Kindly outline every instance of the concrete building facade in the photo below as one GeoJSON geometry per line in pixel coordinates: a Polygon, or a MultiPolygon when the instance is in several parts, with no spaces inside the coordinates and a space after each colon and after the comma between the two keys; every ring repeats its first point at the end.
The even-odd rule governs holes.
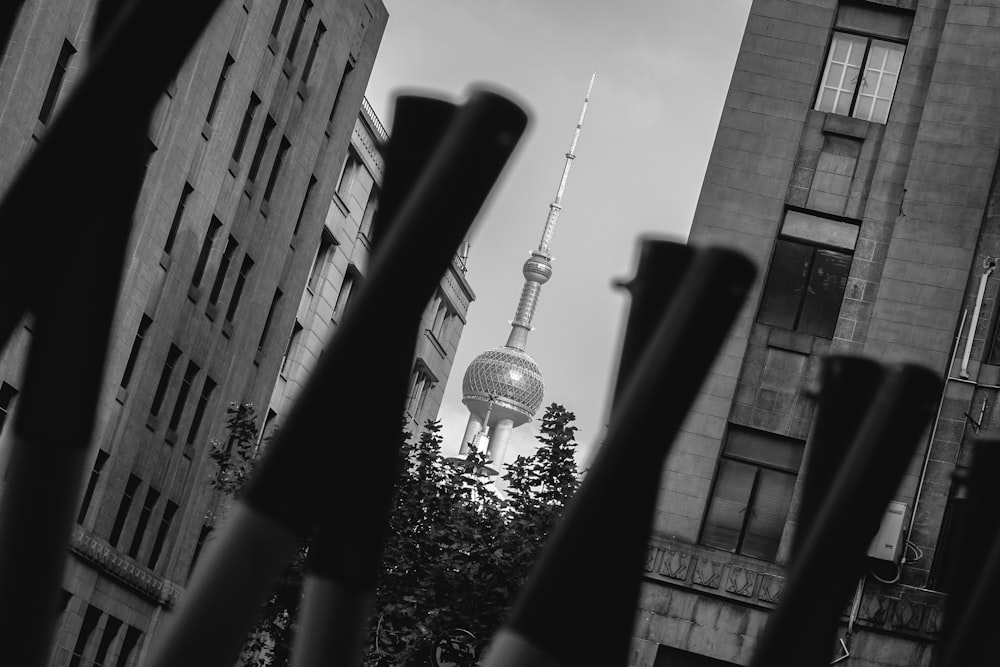
{"type": "Polygon", "coordinates": [[[690,233],[691,244],[735,246],[755,259],[760,275],[680,434],[665,466],[631,658],[632,666],[748,664],[771,608],[780,600],[796,518],[814,405],[806,393],[815,385],[822,356],[834,352],[925,364],[947,378],[937,417],[894,496],[903,512],[903,540],[894,560],[871,560],[854,614],[844,614],[841,636],[852,623],[847,664],[868,667],[929,665],[941,625],[947,563],[956,558],[951,540],[953,471],[969,464],[970,440],[978,431],[1000,427],[1000,356],[995,259],[1000,253],[1000,196],[996,178],[1000,141],[1000,1],[983,0],[754,0],[690,233]]]}
{"type": "MultiPolygon", "coordinates": [[[[353,129],[351,140],[327,213],[321,240],[300,299],[267,414],[263,434],[265,438],[276,428],[322,352],[324,344],[343,317],[354,293],[366,276],[371,250],[370,235],[384,175],[383,150],[389,134],[368,102],[364,100],[353,129]]],[[[409,385],[405,415],[408,429],[414,434],[421,430],[426,421],[437,417],[470,305],[475,295],[466,277],[468,248],[466,244],[456,255],[440,283],[437,293],[424,311],[409,385]]]]}
{"type": "MultiPolygon", "coordinates": [[[[388,14],[380,0],[226,0],[158,103],[148,134],[149,160],[137,211],[99,406],[92,456],[69,553],[52,664],[74,667],[96,664],[130,667],[140,662],[149,638],[181,589],[212,527],[209,440],[224,437],[227,404],[235,402],[267,406],[294,323],[299,300],[275,295],[301,295],[325,234],[328,203],[333,199],[388,14]]],[[[86,66],[96,0],[28,0],[21,9],[0,67],[0,189],[7,185],[86,66]]],[[[32,330],[29,318],[0,356],[0,471],[9,456],[10,411],[14,411],[32,330]]]]}

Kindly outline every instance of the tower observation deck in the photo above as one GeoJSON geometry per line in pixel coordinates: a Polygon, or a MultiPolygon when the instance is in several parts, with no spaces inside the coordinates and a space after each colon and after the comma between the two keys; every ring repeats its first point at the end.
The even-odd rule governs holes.
{"type": "Polygon", "coordinates": [[[530,421],[541,406],[544,395],[544,383],[539,366],[525,350],[542,286],[551,278],[553,271],[549,249],[562,206],[562,202],[595,76],[590,81],[575,129],[555,198],[550,204],[541,240],[522,267],[524,282],[514,319],[510,323],[511,329],[505,344],[488,350],[477,356],[468,366],[463,379],[463,403],[471,411],[461,448],[463,454],[474,444],[481,452],[485,442],[487,457],[497,471],[502,464],[512,430],[530,421]]]}

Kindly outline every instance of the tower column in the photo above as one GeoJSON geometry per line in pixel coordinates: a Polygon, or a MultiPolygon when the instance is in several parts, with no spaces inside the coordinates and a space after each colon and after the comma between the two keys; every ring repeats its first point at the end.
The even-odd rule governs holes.
{"type": "Polygon", "coordinates": [[[468,454],[470,448],[469,446],[483,429],[483,423],[482,418],[471,411],[459,453],[461,455],[468,454]]]}
{"type": "Polygon", "coordinates": [[[528,335],[532,330],[532,325],[542,286],[548,282],[553,272],[550,245],[562,207],[562,201],[594,80],[592,75],[581,110],[556,194],[550,205],[541,241],[521,268],[525,280],[506,345],[489,350],[474,359],[467,370],[463,384],[463,401],[471,411],[460,453],[467,454],[474,437],[479,443],[487,439],[486,458],[498,472],[502,468],[511,430],[531,420],[541,405],[544,387],[538,366],[525,351],[528,335]],[[491,408],[505,405],[491,419],[491,408]]]}
{"type": "Polygon", "coordinates": [[[511,432],[513,429],[513,420],[508,418],[501,420],[494,425],[491,430],[488,448],[488,453],[487,457],[490,462],[496,462],[499,466],[503,462],[506,449],[508,445],[511,432]]]}

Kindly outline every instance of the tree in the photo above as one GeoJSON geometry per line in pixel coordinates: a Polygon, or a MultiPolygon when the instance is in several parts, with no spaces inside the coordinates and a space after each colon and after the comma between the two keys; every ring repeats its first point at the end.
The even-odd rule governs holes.
{"type": "MultiPolygon", "coordinates": [[[[446,459],[441,453],[440,423],[428,421],[416,442],[404,431],[400,450],[401,462],[383,555],[383,570],[376,584],[374,612],[369,629],[364,662],[367,667],[422,667],[429,664],[432,649],[449,631],[465,630],[474,634],[477,651],[485,646],[501,624],[557,518],[578,485],[574,415],[558,404],[551,404],[543,414],[538,450],[530,456],[520,456],[508,467],[506,495],[498,492],[489,474],[485,454],[472,449],[465,459],[446,459]]],[[[307,549],[305,545],[265,608],[243,655],[244,664],[253,667],[287,664],[301,587],[302,567],[307,549]]],[[[228,441],[214,444],[212,456],[219,466],[212,485],[234,497],[258,460],[256,420],[251,406],[230,405],[228,441]]]]}
{"type": "MultiPolygon", "coordinates": [[[[308,543],[304,543],[283,575],[277,587],[264,606],[241,654],[241,662],[246,667],[265,667],[271,665],[287,665],[290,657],[294,624],[301,595],[303,567],[308,550],[308,543]]],[[[225,495],[227,501],[238,497],[240,490],[259,462],[261,450],[266,447],[268,439],[258,445],[259,428],[253,404],[231,403],[227,409],[227,440],[211,440],[210,456],[216,464],[216,470],[210,481],[211,486],[225,495]]]]}
{"type": "Polygon", "coordinates": [[[577,488],[579,480],[575,461],[574,414],[556,403],[548,406],[542,419],[539,449],[530,456],[520,456],[508,467],[506,499],[497,493],[485,473],[485,454],[472,450],[465,462],[450,463],[441,458],[439,424],[429,422],[416,445],[403,447],[409,465],[400,479],[383,560],[385,567],[377,586],[375,616],[366,657],[368,665],[404,665],[410,667],[426,665],[434,642],[448,631],[462,628],[475,634],[478,650],[483,648],[499,628],[563,507],[577,488]]]}

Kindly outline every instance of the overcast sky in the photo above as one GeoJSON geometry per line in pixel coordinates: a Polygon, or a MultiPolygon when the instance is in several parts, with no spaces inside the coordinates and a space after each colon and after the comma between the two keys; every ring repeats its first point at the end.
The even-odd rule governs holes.
{"type": "MultiPolygon", "coordinates": [[[[474,228],[468,276],[475,294],[440,413],[447,456],[456,452],[469,414],[461,402],[461,379],[470,361],[482,351],[505,343],[523,282],[521,265],[538,243],[557,186],[590,75],[597,74],[553,242],[554,275],[542,291],[527,349],[540,366],[546,386],[544,406],[557,401],[576,414],[582,462],[588,461],[607,424],[609,391],[616,368],[627,301],[611,282],[632,275],[638,239],[644,234],[686,240],[750,6],[750,0],[629,0],[620,4],[600,0],[384,0],[390,16],[366,95],[381,118],[391,128],[392,95],[401,90],[424,89],[459,99],[472,83],[483,83],[511,93],[531,111],[532,124],[474,228]]],[[[541,410],[533,422],[514,430],[506,461],[532,450],[541,410]]]]}

